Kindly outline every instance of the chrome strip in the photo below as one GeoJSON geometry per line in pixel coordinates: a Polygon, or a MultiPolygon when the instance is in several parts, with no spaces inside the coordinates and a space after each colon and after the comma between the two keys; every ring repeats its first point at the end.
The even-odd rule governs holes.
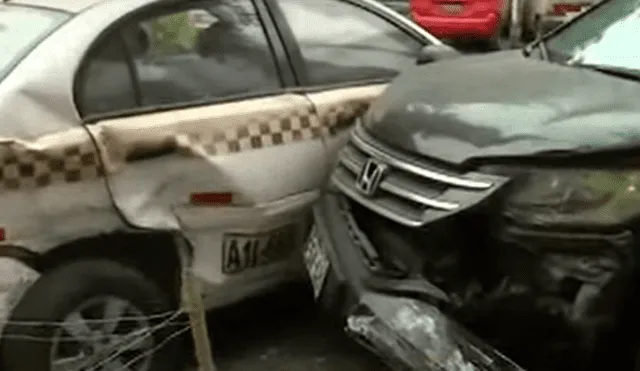
{"type": "MultiPolygon", "coordinates": [[[[436,200],[426,197],[393,184],[387,180],[385,180],[380,184],[380,188],[395,195],[426,206],[442,210],[449,211],[454,210],[460,206],[459,204],[453,202],[436,200]]],[[[361,169],[360,164],[357,164],[355,160],[343,155],[339,159],[346,169],[357,175],[361,169]]],[[[345,149],[343,154],[351,150],[345,149]]]]}
{"type": "Polygon", "coordinates": [[[423,221],[404,217],[394,213],[364,197],[344,183],[334,174],[331,179],[336,186],[349,197],[365,207],[379,214],[400,224],[410,227],[419,227],[425,224],[423,221]]]}
{"type": "Polygon", "coordinates": [[[485,190],[491,188],[493,184],[488,182],[477,181],[451,176],[420,167],[410,163],[399,160],[376,148],[369,144],[359,137],[356,133],[364,129],[357,127],[351,136],[351,142],[361,150],[382,161],[394,167],[425,178],[458,187],[479,190],[485,190]]]}
{"type": "Polygon", "coordinates": [[[387,181],[383,181],[379,187],[391,193],[417,203],[437,209],[447,211],[451,211],[457,209],[460,205],[454,202],[442,201],[426,197],[397,186],[387,181]]]}
{"type": "Polygon", "coordinates": [[[349,149],[345,148],[339,157],[339,162],[341,163],[349,170],[353,173],[357,175],[361,170],[361,164],[358,164],[357,161],[350,156],[345,156],[346,153],[351,151],[349,149]]]}

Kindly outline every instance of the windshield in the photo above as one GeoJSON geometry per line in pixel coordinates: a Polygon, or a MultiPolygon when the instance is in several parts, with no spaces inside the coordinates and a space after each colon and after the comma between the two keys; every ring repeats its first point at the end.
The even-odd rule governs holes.
{"type": "Polygon", "coordinates": [[[14,64],[18,62],[36,45],[66,20],[71,16],[66,13],[38,8],[0,4],[0,78],[2,78],[10,71],[14,64]]]}
{"type": "Polygon", "coordinates": [[[605,0],[545,41],[550,58],[572,64],[579,64],[630,69],[640,69],[640,53],[636,43],[640,34],[640,0],[605,0]]]}

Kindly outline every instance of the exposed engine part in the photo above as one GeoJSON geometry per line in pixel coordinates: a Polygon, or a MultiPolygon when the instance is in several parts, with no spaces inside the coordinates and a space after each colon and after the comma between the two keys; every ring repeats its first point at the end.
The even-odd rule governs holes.
{"type": "Polygon", "coordinates": [[[523,243],[517,240],[503,240],[497,230],[496,237],[488,237],[486,226],[475,225],[478,232],[474,232],[473,219],[448,220],[427,230],[401,227],[359,209],[356,219],[382,257],[391,257],[407,268],[410,274],[420,274],[448,294],[453,307],[441,309],[507,355],[531,371],[584,370],[588,365],[599,335],[611,329],[616,323],[617,306],[628,275],[628,259],[623,249],[603,248],[588,251],[540,246],[536,239],[523,243]]]}

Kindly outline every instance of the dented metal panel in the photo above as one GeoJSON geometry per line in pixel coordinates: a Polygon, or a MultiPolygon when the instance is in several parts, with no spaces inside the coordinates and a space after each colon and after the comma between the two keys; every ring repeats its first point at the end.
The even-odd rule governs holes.
{"type": "Polygon", "coordinates": [[[0,111],[3,115],[3,124],[0,128],[0,207],[13,212],[0,214],[0,225],[6,232],[5,244],[15,244],[35,252],[44,253],[62,244],[82,238],[135,227],[156,230],[181,230],[195,248],[194,273],[205,283],[208,305],[233,301],[291,278],[302,272],[300,258],[296,253],[308,230],[310,205],[315,201],[328,175],[330,158],[342,141],[351,123],[383,89],[384,85],[348,88],[310,94],[284,94],[200,107],[179,109],[106,120],[85,126],[78,114],[73,95],[76,74],[89,49],[102,32],[124,15],[155,0],[116,0],[96,3],[77,15],[31,52],[0,84],[0,111]],[[225,235],[263,235],[288,227],[295,236],[289,253],[271,257],[273,261],[233,273],[223,270],[223,248],[225,235]],[[225,205],[204,205],[191,203],[194,193],[223,193],[231,196],[225,205]]]}
{"type": "Polygon", "coordinates": [[[396,370],[419,371],[525,371],[497,351],[489,347],[469,333],[434,306],[418,301],[406,298],[390,297],[374,294],[367,294],[362,297],[359,310],[347,318],[347,331],[365,346],[371,348],[396,370]]]}
{"type": "MultiPolygon", "coordinates": [[[[205,291],[215,295],[215,302],[232,301],[225,294],[241,297],[289,278],[282,274],[291,259],[284,258],[234,275],[223,272],[222,242],[225,233],[263,234],[283,225],[298,225],[314,198],[312,191],[320,186],[326,166],[322,137],[328,133],[328,126],[312,113],[312,106],[303,95],[286,94],[282,95],[98,122],[89,128],[101,149],[111,192],[115,203],[129,223],[138,227],[154,229],[181,229],[195,248],[194,270],[198,279],[206,283],[205,291]],[[232,195],[229,204],[219,205],[192,204],[190,195],[197,192],[228,193],[232,195]],[[232,291],[218,292],[220,284],[229,284],[236,288],[232,291]]],[[[295,246],[289,246],[292,256],[295,246]]]]}
{"type": "Polygon", "coordinates": [[[300,174],[299,169],[322,166],[323,154],[320,138],[320,128],[316,120],[305,120],[311,107],[303,96],[287,95],[190,109],[172,111],[100,122],[90,128],[103,150],[104,163],[110,173],[109,182],[116,203],[130,223],[140,227],[178,229],[179,225],[171,209],[177,207],[202,207],[197,205],[189,205],[191,192],[232,192],[234,206],[254,205],[276,200],[284,196],[311,189],[318,181],[313,174],[300,174]],[[269,181],[273,174],[278,174],[282,182],[269,181]],[[285,119],[289,120],[286,125],[281,125],[285,119]]]}
{"type": "Polygon", "coordinates": [[[215,105],[99,122],[89,128],[101,149],[110,188],[116,204],[130,223],[139,227],[158,229],[181,229],[195,247],[195,271],[198,278],[209,284],[205,290],[217,294],[214,302],[229,301],[211,285],[225,284],[237,287],[233,294],[241,295],[249,290],[272,287],[275,281],[289,280],[291,276],[283,275],[283,269],[302,273],[299,257],[294,253],[303,240],[310,206],[317,198],[326,178],[328,169],[327,157],[335,150],[336,137],[343,134],[357,116],[365,110],[370,100],[382,90],[381,85],[320,93],[310,98],[303,95],[289,94],[215,105]],[[224,258],[222,248],[225,234],[262,235],[285,225],[290,225],[299,235],[297,243],[291,244],[289,257],[232,275],[223,270],[224,258]],[[213,207],[190,203],[190,194],[196,192],[223,192],[232,194],[231,203],[213,207]]]}
{"type": "Polygon", "coordinates": [[[110,231],[123,227],[123,223],[115,211],[105,185],[104,170],[89,134],[83,128],[77,128],[50,135],[45,135],[34,140],[0,139],[0,208],[11,212],[0,213],[0,227],[5,229],[5,239],[12,244],[23,246],[36,252],[43,252],[62,243],[82,237],[110,231]]]}
{"type": "Polygon", "coordinates": [[[73,18],[40,44],[13,69],[0,84],[0,112],[2,119],[0,130],[0,208],[12,211],[0,214],[0,226],[6,233],[4,244],[18,245],[36,252],[44,252],[63,243],[80,238],[108,232],[126,227],[114,207],[105,184],[105,170],[101,165],[92,138],[82,126],[74,103],[73,90],[75,75],[85,54],[101,31],[128,12],[155,0],[120,0],[100,3],[73,18]]]}
{"type": "Polygon", "coordinates": [[[330,131],[331,135],[325,138],[325,143],[328,156],[328,162],[330,166],[327,172],[330,172],[337,160],[337,155],[338,149],[345,145],[348,140],[348,133],[354,122],[352,118],[357,118],[367,110],[370,103],[383,92],[388,84],[375,84],[366,86],[346,88],[341,88],[309,94],[308,96],[316,108],[317,114],[321,117],[328,117],[337,124],[332,125],[330,131]],[[342,106],[349,107],[348,111],[334,112],[337,106],[342,106]]]}

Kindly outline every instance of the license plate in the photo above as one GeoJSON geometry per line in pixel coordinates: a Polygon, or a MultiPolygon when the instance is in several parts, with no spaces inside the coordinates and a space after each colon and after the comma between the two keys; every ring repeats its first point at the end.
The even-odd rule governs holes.
{"type": "Polygon", "coordinates": [[[322,245],[315,225],[314,225],[311,232],[303,252],[304,260],[313,288],[315,298],[318,298],[323,287],[329,270],[330,264],[327,254],[322,245]]]}
{"type": "Polygon", "coordinates": [[[262,267],[284,261],[290,256],[295,246],[292,239],[293,230],[291,226],[287,226],[272,231],[255,234],[243,234],[233,233],[225,234],[223,238],[223,249],[222,272],[227,275],[233,275],[242,273],[248,270],[262,267]]]}
{"type": "Polygon", "coordinates": [[[444,12],[451,14],[457,14],[461,12],[462,12],[463,8],[462,4],[442,4],[441,7],[444,12]]]}

